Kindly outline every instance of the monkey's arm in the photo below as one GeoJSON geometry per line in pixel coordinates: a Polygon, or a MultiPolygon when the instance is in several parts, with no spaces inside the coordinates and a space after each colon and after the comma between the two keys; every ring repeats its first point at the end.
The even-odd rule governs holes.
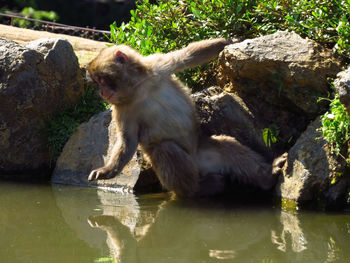
{"type": "Polygon", "coordinates": [[[88,178],[89,181],[103,179],[109,179],[114,177],[118,175],[129,161],[131,160],[133,156],[136,151],[138,143],[137,135],[137,131],[136,127],[129,127],[126,129],[120,130],[117,134],[117,143],[114,145],[111,156],[108,162],[105,166],[92,171],[88,178]]]}
{"type": "Polygon", "coordinates": [[[165,54],[160,55],[155,66],[155,71],[160,71],[163,73],[167,73],[172,74],[181,71],[185,69],[194,67],[210,61],[217,57],[226,45],[233,43],[234,41],[222,38],[217,38],[219,39],[205,40],[195,42],[190,44],[186,47],[182,49],[172,52],[165,54]]]}

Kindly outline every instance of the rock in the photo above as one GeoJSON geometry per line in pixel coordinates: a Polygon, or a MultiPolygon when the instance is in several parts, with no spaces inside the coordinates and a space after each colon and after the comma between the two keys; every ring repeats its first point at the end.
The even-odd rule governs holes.
{"type": "Polygon", "coordinates": [[[137,162],[136,156],[134,156],[130,163],[126,166],[121,175],[112,179],[95,181],[90,183],[87,179],[91,170],[101,167],[110,158],[111,152],[116,141],[115,126],[115,122],[111,122],[111,111],[108,110],[92,117],[89,122],[81,124],[66,144],[60,156],[57,161],[56,167],[52,176],[51,181],[55,183],[86,186],[96,186],[118,188],[123,186],[133,188],[138,178],[140,167],[137,162]]]}
{"type": "Polygon", "coordinates": [[[192,95],[200,123],[200,132],[201,136],[207,136],[224,134],[232,136],[239,140],[240,142],[265,155],[270,155],[264,143],[262,135],[263,124],[256,121],[255,117],[243,100],[233,93],[224,92],[218,87],[213,87],[196,93],[192,95]]]}
{"type": "Polygon", "coordinates": [[[279,109],[274,106],[269,104],[254,97],[245,97],[245,100],[233,93],[223,91],[218,87],[212,87],[197,93],[192,96],[195,102],[196,108],[200,122],[200,132],[202,136],[218,135],[223,134],[233,136],[243,144],[247,146],[266,157],[270,162],[274,158],[287,151],[307,125],[307,121],[305,117],[279,109]],[[275,124],[279,129],[278,141],[269,148],[265,144],[263,137],[263,130],[272,124],[275,124]]]}
{"type": "Polygon", "coordinates": [[[54,39],[50,38],[48,39],[39,39],[35,41],[29,42],[26,46],[27,48],[36,50],[44,55],[45,62],[49,65],[48,66],[54,70],[55,77],[60,81],[60,85],[66,88],[66,92],[59,94],[65,98],[74,101],[77,97],[79,98],[81,94],[81,90],[82,80],[81,73],[79,69],[79,64],[76,56],[71,45],[67,40],[63,39],[54,39]]]}
{"type": "Polygon", "coordinates": [[[325,141],[321,137],[321,133],[316,130],[322,126],[318,117],[314,122],[309,125],[307,129],[300,137],[288,153],[288,158],[286,163],[283,168],[283,176],[281,176],[280,181],[276,187],[277,195],[283,198],[296,201],[302,203],[309,201],[321,201],[323,206],[329,207],[345,205],[347,192],[347,189],[350,185],[348,175],[344,174],[346,171],[346,162],[340,158],[335,158],[331,153],[325,141]],[[337,183],[331,185],[331,177],[343,174],[337,183]]]}
{"type": "Polygon", "coordinates": [[[327,78],[335,76],[341,69],[341,60],[336,57],[331,51],[322,47],[312,40],[302,38],[296,34],[291,32],[280,32],[274,34],[261,37],[254,39],[249,39],[242,42],[227,46],[220,55],[219,62],[219,72],[218,81],[219,85],[230,91],[236,92],[240,97],[253,96],[285,110],[301,115],[305,115],[310,119],[314,119],[322,109],[321,104],[316,102],[319,97],[327,97],[329,91],[327,78]]]}
{"type": "Polygon", "coordinates": [[[338,94],[339,94],[339,98],[341,102],[346,108],[349,114],[350,114],[350,66],[349,68],[342,72],[338,73],[336,80],[334,82],[334,87],[335,87],[338,94]]]}
{"type": "Polygon", "coordinates": [[[31,178],[42,177],[49,177],[51,160],[47,146],[47,139],[43,131],[45,122],[50,115],[65,105],[76,103],[83,91],[82,78],[77,59],[70,44],[62,39],[48,39],[34,42],[25,47],[0,37],[0,177],[9,177],[13,179],[27,175],[31,178]]]}
{"type": "Polygon", "coordinates": [[[140,172],[144,170],[148,172],[138,183],[138,189],[143,189],[142,183],[146,188],[155,183],[159,184],[157,179],[154,174],[149,172],[144,166],[144,161],[140,153],[135,154],[131,161],[127,164],[120,175],[108,180],[101,180],[90,182],[87,179],[91,170],[101,167],[109,160],[112,150],[117,138],[115,133],[116,127],[116,123],[111,120],[111,111],[109,110],[94,116],[86,123],[81,124],[76,131],[67,142],[60,156],[57,161],[56,167],[52,176],[51,181],[54,183],[104,188],[104,187],[113,188],[122,188],[133,189],[139,177],[140,172]]]}

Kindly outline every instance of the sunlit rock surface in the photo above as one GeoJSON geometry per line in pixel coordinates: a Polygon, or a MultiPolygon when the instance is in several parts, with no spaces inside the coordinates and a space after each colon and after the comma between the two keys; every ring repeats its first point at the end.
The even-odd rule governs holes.
{"type": "Polygon", "coordinates": [[[242,42],[227,46],[220,56],[219,60],[220,68],[219,81],[220,85],[231,91],[237,92],[239,96],[246,94],[250,96],[258,97],[263,101],[289,111],[305,115],[310,118],[315,118],[322,109],[322,104],[316,103],[318,97],[327,97],[329,90],[327,78],[334,77],[341,69],[341,61],[332,51],[322,47],[314,41],[308,39],[304,39],[295,33],[284,31],[279,31],[277,33],[253,39],[249,39],[242,42]]]}
{"type": "Polygon", "coordinates": [[[51,114],[55,112],[63,106],[76,103],[82,93],[82,78],[77,58],[72,47],[65,39],[44,39],[30,43],[26,47],[0,37],[0,178],[5,176],[10,178],[14,178],[26,176],[32,179],[38,177],[49,177],[51,162],[47,144],[47,139],[44,133],[45,122],[51,114]]]}
{"type": "Polygon", "coordinates": [[[301,135],[295,145],[289,150],[287,162],[283,168],[283,176],[281,176],[280,181],[276,188],[277,194],[283,198],[301,202],[310,201],[318,201],[325,206],[329,208],[345,205],[346,201],[348,187],[350,187],[350,181],[348,177],[345,173],[346,163],[341,157],[336,158],[330,152],[329,148],[321,137],[321,133],[317,131],[321,126],[319,118],[308,126],[307,130],[301,135]],[[339,177],[338,181],[332,185],[332,177],[339,177]]]}
{"type": "Polygon", "coordinates": [[[79,126],[77,130],[66,144],[57,162],[56,167],[51,180],[55,183],[90,186],[110,187],[117,188],[124,187],[132,189],[137,181],[140,171],[140,166],[138,163],[136,154],[133,158],[123,170],[121,174],[113,179],[88,182],[87,178],[91,170],[104,166],[110,157],[112,150],[117,138],[115,131],[116,127],[115,122],[111,122],[111,111],[109,110],[91,117],[90,121],[79,126]]]}
{"type": "Polygon", "coordinates": [[[337,92],[339,95],[340,100],[344,105],[346,108],[349,114],[350,114],[350,66],[349,68],[337,74],[337,77],[335,81],[334,82],[334,87],[336,88],[337,92]]]}

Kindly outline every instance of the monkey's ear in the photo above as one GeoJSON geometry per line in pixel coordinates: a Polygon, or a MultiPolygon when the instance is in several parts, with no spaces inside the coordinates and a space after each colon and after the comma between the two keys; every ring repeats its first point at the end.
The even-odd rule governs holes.
{"type": "Polygon", "coordinates": [[[128,60],[128,56],[122,52],[121,51],[117,51],[115,54],[115,59],[117,63],[123,64],[127,62],[128,60]]]}

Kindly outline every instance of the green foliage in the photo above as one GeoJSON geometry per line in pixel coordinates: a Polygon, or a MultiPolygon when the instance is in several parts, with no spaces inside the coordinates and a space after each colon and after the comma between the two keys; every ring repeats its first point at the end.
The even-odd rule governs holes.
{"type": "MultiPolygon", "coordinates": [[[[58,15],[55,12],[51,11],[46,11],[36,10],[31,7],[26,7],[19,13],[23,16],[27,18],[31,18],[35,19],[44,20],[55,21],[59,19],[58,15]]],[[[33,26],[33,22],[21,19],[14,19],[14,21],[15,25],[16,25],[23,28],[28,28],[33,26]]],[[[38,24],[38,22],[37,22],[34,24],[38,24]]]]}
{"type": "Polygon", "coordinates": [[[330,182],[332,185],[338,182],[339,180],[343,175],[343,173],[339,172],[335,173],[334,173],[330,175],[330,182]]]}
{"type": "MultiPolygon", "coordinates": [[[[227,38],[234,32],[239,32],[243,33],[247,30],[247,26],[245,22],[238,22],[240,18],[245,17],[245,13],[255,1],[231,0],[222,1],[218,0],[190,1],[191,0],[177,1],[158,0],[156,5],[147,0],[138,2],[136,10],[131,10],[131,20],[128,24],[123,23],[119,28],[115,23],[111,25],[111,41],[118,44],[125,44],[134,47],[142,54],[147,55],[157,52],[161,52],[165,53],[182,47],[193,41],[210,38],[221,37],[227,38]]],[[[180,78],[184,81],[192,88],[203,79],[203,72],[214,72],[215,65],[210,64],[178,74],[180,78]]]]}
{"type": "Polygon", "coordinates": [[[350,118],[345,108],[341,103],[337,94],[334,99],[318,99],[321,100],[330,100],[330,107],[328,112],[321,116],[321,120],[322,126],[320,130],[324,139],[325,139],[330,146],[332,152],[336,155],[340,155],[341,151],[349,139],[350,118]]]}
{"type": "Polygon", "coordinates": [[[136,10],[131,10],[131,20],[128,24],[122,23],[121,27],[117,27],[115,23],[111,26],[111,41],[118,43],[124,43],[138,49],[142,54],[146,55],[157,52],[167,52],[184,46],[194,41],[212,37],[229,37],[234,32],[244,32],[247,28],[244,22],[239,24],[238,18],[245,17],[245,10],[249,9],[255,1],[231,0],[222,1],[218,0],[190,1],[191,0],[177,1],[158,0],[156,5],[147,0],[138,2],[136,10]]]}
{"type": "Polygon", "coordinates": [[[48,145],[52,159],[56,160],[61,152],[65,144],[69,138],[80,124],[87,121],[95,114],[99,112],[103,111],[108,107],[106,103],[96,94],[94,87],[86,86],[82,97],[80,103],[79,103],[73,107],[69,107],[56,113],[47,121],[45,130],[48,140],[48,145]]]}
{"type": "Polygon", "coordinates": [[[263,132],[263,139],[265,143],[266,147],[268,147],[270,148],[272,144],[277,142],[277,140],[280,130],[279,132],[279,128],[276,124],[272,123],[274,124],[269,125],[269,127],[264,129],[263,132]]]}
{"type": "MultiPolygon", "coordinates": [[[[294,31],[305,37],[308,37],[337,50],[343,54],[350,55],[350,26],[348,17],[350,16],[350,0],[344,0],[260,0],[187,0],[177,1],[159,0],[153,5],[153,1],[138,1],[136,9],[131,11],[131,22],[123,23],[118,27],[115,23],[111,25],[111,35],[110,40],[115,43],[129,45],[135,48],[145,55],[157,52],[168,52],[182,47],[193,41],[217,37],[235,37],[250,38],[273,33],[279,30],[287,30],[294,31]]],[[[215,72],[215,66],[213,66],[187,71],[179,77],[192,87],[202,79],[203,71],[215,72]]]]}
{"type": "Polygon", "coordinates": [[[266,34],[275,32],[277,30],[285,30],[294,31],[301,35],[332,47],[334,46],[341,53],[350,55],[350,26],[348,18],[350,14],[350,0],[296,0],[263,0],[259,1],[254,11],[254,19],[252,16],[252,25],[259,34],[266,34]]]}

